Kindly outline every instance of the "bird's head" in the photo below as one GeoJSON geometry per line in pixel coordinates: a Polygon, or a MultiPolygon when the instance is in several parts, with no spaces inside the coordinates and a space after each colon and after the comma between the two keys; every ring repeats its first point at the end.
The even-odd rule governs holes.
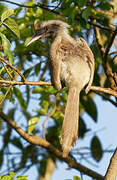
{"type": "Polygon", "coordinates": [[[27,46],[31,44],[33,42],[39,39],[44,39],[48,37],[54,38],[55,37],[59,34],[64,33],[62,32],[66,32],[67,34],[68,30],[67,29],[71,26],[66,23],[62,21],[58,20],[50,20],[45,22],[44,22],[41,24],[39,29],[37,30],[36,31],[34,35],[27,44],[27,46]]]}

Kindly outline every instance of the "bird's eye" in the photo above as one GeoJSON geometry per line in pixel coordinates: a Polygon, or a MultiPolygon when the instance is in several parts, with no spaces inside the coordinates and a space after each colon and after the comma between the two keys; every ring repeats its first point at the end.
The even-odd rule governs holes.
{"type": "Polygon", "coordinates": [[[48,27],[46,25],[45,30],[46,31],[48,31],[48,27]]]}

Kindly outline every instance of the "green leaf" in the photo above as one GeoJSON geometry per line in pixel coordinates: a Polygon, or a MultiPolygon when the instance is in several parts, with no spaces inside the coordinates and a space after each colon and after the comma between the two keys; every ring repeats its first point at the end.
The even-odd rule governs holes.
{"type": "Polygon", "coordinates": [[[27,106],[28,106],[30,98],[30,89],[28,85],[26,87],[26,100],[27,106]]]}
{"type": "Polygon", "coordinates": [[[22,150],[23,148],[23,146],[19,138],[18,136],[18,138],[16,137],[15,137],[11,140],[9,141],[18,148],[22,150]]]}
{"type": "Polygon", "coordinates": [[[4,95],[2,94],[0,94],[0,103],[4,97],[4,95]]]}
{"type": "Polygon", "coordinates": [[[83,138],[86,132],[90,130],[88,129],[87,128],[85,122],[80,116],[79,119],[79,128],[78,133],[79,131],[79,137],[82,138],[83,138]]]}
{"type": "Polygon", "coordinates": [[[3,159],[4,161],[4,154],[3,150],[0,150],[0,168],[1,168],[4,162],[3,159]]]}
{"type": "Polygon", "coordinates": [[[83,98],[81,102],[84,107],[84,108],[88,114],[92,117],[95,122],[97,122],[97,110],[96,105],[93,99],[88,96],[85,101],[85,98],[84,100],[83,98]]]}
{"type": "Polygon", "coordinates": [[[23,99],[23,96],[21,92],[18,88],[14,87],[14,93],[18,100],[23,111],[26,111],[27,107],[26,101],[23,99]]]}
{"type": "Polygon", "coordinates": [[[112,8],[113,10],[114,6],[113,5],[107,2],[102,2],[98,5],[97,6],[97,7],[102,9],[103,10],[110,10],[112,8]]]}
{"type": "Polygon", "coordinates": [[[15,14],[14,11],[14,9],[11,9],[7,10],[2,14],[1,19],[2,22],[9,17],[14,14],[15,14]]]}
{"type": "Polygon", "coordinates": [[[14,57],[13,54],[10,49],[10,42],[3,33],[0,32],[0,36],[2,40],[2,45],[4,50],[4,54],[8,57],[10,65],[11,63],[12,65],[14,61],[14,57]]]}
{"type": "Polygon", "coordinates": [[[44,93],[52,94],[56,94],[57,92],[57,90],[52,87],[54,86],[47,86],[43,87],[38,87],[36,88],[31,92],[35,94],[36,93],[43,93],[46,94],[44,93]]]}
{"type": "Polygon", "coordinates": [[[2,23],[7,27],[19,38],[20,38],[20,33],[19,28],[17,24],[14,19],[10,18],[8,18],[2,23]]]}
{"type": "Polygon", "coordinates": [[[5,150],[5,146],[6,148],[10,140],[11,132],[12,134],[12,130],[13,129],[9,128],[8,129],[4,135],[4,141],[3,139],[4,143],[4,148],[5,150]]]}
{"type": "Polygon", "coordinates": [[[39,172],[41,175],[42,176],[46,175],[45,174],[46,169],[47,165],[47,161],[48,160],[45,159],[41,160],[40,165],[39,172]]]}
{"type": "Polygon", "coordinates": [[[7,10],[7,6],[4,6],[0,5],[0,17],[1,17],[3,13],[7,10]]]}
{"type": "Polygon", "coordinates": [[[40,105],[47,111],[47,110],[49,106],[49,101],[45,100],[41,101],[40,105]]]}
{"type": "Polygon", "coordinates": [[[34,129],[36,125],[39,120],[39,117],[35,116],[37,117],[31,117],[33,118],[29,119],[28,124],[28,133],[32,133],[32,132],[34,129]]]}
{"type": "Polygon", "coordinates": [[[77,176],[74,176],[74,180],[83,180],[77,176]]]}
{"type": "Polygon", "coordinates": [[[28,176],[19,176],[15,179],[18,180],[28,180],[27,177],[28,176]]]}
{"type": "Polygon", "coordinates": [[[25,70],[23,74],[26,79],[32,70],[34,68],[32,67],[30,68],[26,70],[25,70]]]}
{"type": "Polygon", "coordinates": [[[91,152],[92,156],[97,162],[100,161],[103,155],[103,153],[102,146],[98,137],[96,136],[94,136],[91,141],[91,152]]]}
{"type": "Polygon", "coordinates": [[[70,6],[69,10],[70,16],[68,16],[68,24],[72,24],[73,25],[74,24],[75,12],[75,8],[73,7],[72,9],[70,6]]]}
{"type": "Polygon", "coordinates": [[[39,86],[41,87],[33,88],[35,89],[31,92],[34,94],[40,93],[43,92],[43,87],[39,86]]]}
{"type": "Polygon", "coordinates": [[[11,177],[15,176],[15,173],[14,172],[10,172],[9,174],[11,177]]]}
{"type": "Polygon", "coordinates": [[[87,0],[76,0],[78,1],[78,5],[81,7],[84,7],[86,4],[87,0]]]}
{"type": "Polygon", "coordinates": [[[13,180],[12,177],[8,176],[10,175],[6,175],[1,179],[4,180],[13,180]]]}
{"type": "Polygon", "coordinates": [[[57,92],[57,90],[52,86],[48,86],[44,87],[45,92],[49,94],[56,94],[57,92]]]}
{"type": "Polygon", "coordinates": [[[37,77],[40,71],[41,63],[37,63],[39,64],[36,64],[35,69],[35,73],[37,77]]]}
{"type": "Polygon", "coordinates": [[[89,17],[91,13],[91,9],[92,8],[88,7],[83,11],[82,15],[82,19],[83,17],[87,23],[89,17]]]}

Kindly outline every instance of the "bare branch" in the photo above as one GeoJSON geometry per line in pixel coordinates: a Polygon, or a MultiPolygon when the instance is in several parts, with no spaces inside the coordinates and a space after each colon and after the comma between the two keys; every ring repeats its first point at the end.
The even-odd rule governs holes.
{"type": "Polygon", "coordinates": [[[110,88],[104,88],[95,86],[91,86],[90,89],[91,90],[101,92],[112,95],[116,97],[117,97],[117,92],[113,90],[110,88]]]}
{"type": "MultiPolygon", "coordinates": [[[[16,81],[12,80],[14,81],[2,80],[0,78],[0,84],[6,85],[6,84],[14,86],[12,85],[46,85],[50,86],[53,84],[50,82],[46,82],[42,81],[36,82],[28,81],[22,82],[16,81]]],[[[92,86],[91,85],[90,90],[101,92],[112,95],[113,96],[117,97],[117,92],[113,90],[110,88],[105,88],[96,86],[92,86]]]]}
{"type": "Polygon", "coordinates": [[[51,111],[47,114],[47,116],[44,121],[43,124],[43,138],[46,139],[45,130],[45,125],[47,121],[55,112],[56,108],[56,104],[53,105],[55,106],[53,106],[51,111]]]}
{"type": "Polygon", "coordinates": [[[104,180],[104,177],[103,176],[88,168],[84,166],[79,163],[69,155],[68,157],[64,158],[62,156],[62,152],[54,147],[54,146],[47,141],[46,140],[34,135],[30,135],[27,133],[22,129],[10,118],[2,112],[0,112],[0,117],[10,125],[11,127],[15,129],[20,136],[27,141],[32,144],[40,146],[46,149],[50,152],[54,154],[56,156],[63,161],[64,161],[68,164],[70,168],[73,168],[89,176],[90,176],[95,179],[100,180],[104,180]]]}
{"type": "Polygon", "coordinates": [[[5,80],[1,80],[0,78],[0,84],[7,85],[5,84],[12,85],[53,85],[49,82],[47,82],[41,81],[37,82],[27,81],[23,82],[12,80],[14,81],[5,80]]]}

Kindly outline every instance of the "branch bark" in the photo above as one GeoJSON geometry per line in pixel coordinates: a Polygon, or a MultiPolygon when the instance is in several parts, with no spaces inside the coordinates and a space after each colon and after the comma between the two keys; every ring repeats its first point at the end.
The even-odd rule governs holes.
{"type": "Polygon", "coordinates": [[[115,180],[117,176],[117,147],[110,161],[110,163],[105,176],[105,180],[115,180]]]}
{"type": "Polygon", "coordinates": [[[30,136],[28,133],[27,133],[22,129],[10,118],[2,112],[0,112],[0,117],[9,124],[12,128],[16,130],[19,135],[23,137],[22,138],[29,142],[29,143],[40,146],[46,149],[57,157],[68,164],[70,168],[73,168],[89,176],[90,176],[95,179],[100,180],[104,180],[104,177],[96,172],[84,166],[79,163],[69,155],[67,158],[63,158],[62,156],[62,152],[54,147],[54,146],[44,139],[41,138],[37,136],[31,134],[30,136]]]}
{"type": "MultiPolygon", "coordinates": [[[[19,82],[21,81],[16,81],[12,80],[14,81],[2,80],[4,79],[0,80],[0,84],[7,85],[5,84],[12,85],[46,85],[50,86],[53,84],[51,82],[47,82],[41,81],[37,82],[31,81],[19,82]]],[[[117,97],[117,92],[113,90],[110,88],[105,88],[97,86],[92,86],[91,85],[90,90],[95,91],[101,92],[112,95],[113,96],[117,97]]]]}

